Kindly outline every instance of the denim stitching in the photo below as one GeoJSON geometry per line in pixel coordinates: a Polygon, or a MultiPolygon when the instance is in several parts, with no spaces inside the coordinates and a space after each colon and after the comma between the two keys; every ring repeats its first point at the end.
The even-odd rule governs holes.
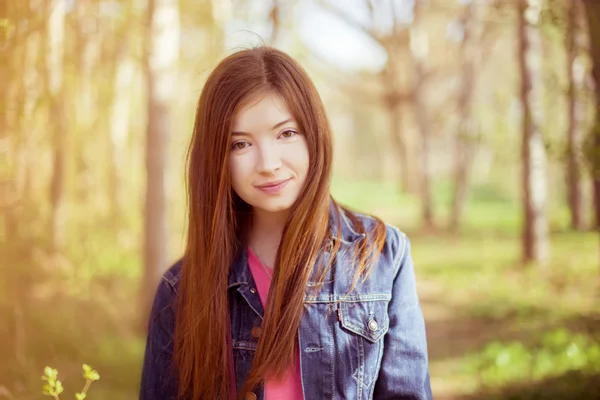
{"type": "Polygon", "coordinates": [[[306,303],[312,303],[310,304],[319,303],[346,302],[354,302],[377,301],[391,301],[391,294],[380,293],[382,294],[359,294],[347,296],[337,294],[327,295],[320,299],[319,296],[305,296],[304,301],[306,303]]]}
{"type": "Polygon", "coordinates": [[[331,400],[335,400],[335,381],[334,376],[335,378],[335,357],[334,340],[333,340],[335,332],[334,331],[334,324],[329,324],[331,336],[330,337],[330,349],[331,371],[331,400]]]}
{"type": "Polygon", "coordinates": [[[308,353],[316,352],[321,351],[324,349],[320,347],[309,347],[305,349],[305,352],[308,353]]]}
{"type": "Polygon", "coordinates": [[[348,306],[343,306],[343,302],[341,307],[342,321],[342,325],[352,331],[374,342],[378,341],[382,336],[386,333],[389,326],[389,320],[385,322],[387,323],[377,331],[372,334],[370,334],[362,327],[355,324],[351,322],[348,311],[348,306]]]}
{"type": "MultiPolygon", "coordinates": [[[[381,366],[385,344],[383,339],[379,343],[378,356],[378,360],[376,369],[377,373],[381,373],[381,366]]],[[[371,388],[368,396],[368,400],[372,400],[374,396],[374,392],[376,384],[377,383],[375,383],[371,385],[371,388]]],[[[375,378],[373,378],[373,381],[375,381],[375,378]]]]}
{"type": "Polygon", "coordinates": [[[255,343],[250,342],[246,341],[235,341],[234,339],[233,344],[233,348],[235,349],[250,350],[255,351],[257,348],[257,344],[255,343]]]}

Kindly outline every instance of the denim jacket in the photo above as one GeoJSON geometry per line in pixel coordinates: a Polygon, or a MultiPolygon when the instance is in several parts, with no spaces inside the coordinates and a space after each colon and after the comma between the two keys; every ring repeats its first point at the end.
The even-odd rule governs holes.
{"type": "MultiPolygon", "coordinates": [[[[352,261],[350,254],[357,241],[368,240],[366,236],[355,231],[343,213],[332,212],[332,215],[341,215],[341,227],[339,231],[332,222],[333,240],[340,240],[340,249],[320,291],[316,295],[308,289],[304,301],[304,311],[298,331],[301,376],[304,398],[308,400],[333,399],[361,400],[370,399],[432,399],[429,377],[425,325],[417,294],[409,239],[395,227],[386,224],[387,236],[381,254],[366,281],[361,280],[354,291],[348,295],[348,289],[352,282],[353,270],[347,267],[352,261]]],[[[140,400],[176,400],[177,385],[172,366],[174,326],[181,265],[180,260],[164,274],[159,285],[151,313],[141,383],[140,400]]],[[[252,328],[261,324],[264,311],[254,280],[248,266],[246,252],[242,252],[230,270],[228,290],[229,294],[232,336],[237,390],[241,389],[251,366],[258,339],[251,334],[252,328]]],[[[376,222],[371,217],[355,214],[368,230],[376,222]]],[[[264,400],[264,386],[260,385],[249,398],[264,400]]],[[[323,251],[316,264],[328,260],[329,252],[323,251]]],[[[316,275],[316,267],[307,286],[310,287],[316,275]]]]}

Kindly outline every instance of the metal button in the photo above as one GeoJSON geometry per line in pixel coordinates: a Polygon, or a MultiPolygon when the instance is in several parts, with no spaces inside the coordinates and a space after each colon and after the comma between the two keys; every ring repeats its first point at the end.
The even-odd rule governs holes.
{"type": "Polygon", "coordinates": [[[246,400],[256,400],[257,398],[256,394],[252,392],[248,392],[247,394],[246,392],[246,400]]]}
{"type": "Polygon", "coordinates": [[[250,292],[254,294],[256,293],[256,292],[255,288],[251,287],[253,288],[250,288],[250,292]]]}
{"type": "Polygon", "coordinates": [[[251,331],[251,333],[252,337],[257,338],[259,338],[261,333],[261,328],[258,326],[254,326],[251,331]]]}
{"type": "Polygon", "coordinates": [[[379,327],[379,326],[376,320],[372,319],[370,319],[368,323],[368,328],[372,331],[376,331],[379,327]]]}

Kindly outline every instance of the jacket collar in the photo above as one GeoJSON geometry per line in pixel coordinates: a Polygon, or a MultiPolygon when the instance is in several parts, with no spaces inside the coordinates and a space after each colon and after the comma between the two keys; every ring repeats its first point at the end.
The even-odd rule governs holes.
{"type": "MultiPolygon", "coordinates": [[[[367,236],[363,233],[357,233],[352,226],[351,222],[338,204],[332,199],[330,199],[329,212],[329,227],[331,235],[329,240],[336,241],[340,241],[342,245],[353,245],[356,241],[361,240],[367,236]]],[[[243,248],[239,253],[229,271],[228,285],[228,289],[242,285],[255,284],[248,265],[248,256],[247,249],[243,248]]]]}
{"type": "Polygon", "coordinates": [[[354,229],[351,222],[347,216],[347,212],[341,209],[341,207],[331,198],[329,209],[329,226],[331,234],[331,239],[335,241],[341,241],[342,244],[352,244],[359,240],[363,239],[366,235],[363,233],[357,233],[354,229]]]}

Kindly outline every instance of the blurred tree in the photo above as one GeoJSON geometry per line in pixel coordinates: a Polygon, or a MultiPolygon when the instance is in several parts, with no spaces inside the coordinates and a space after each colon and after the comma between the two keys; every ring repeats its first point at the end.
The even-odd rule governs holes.
{"type": "Polygon", "coordinates": [[[582,182],[581,147],[583,135],[584,106],[581,99],[586,77],[585,68],[581,55],[584,39],[582,25],[583,19],[580,0],[567,1],[567,18],[566,41],[568,89],[568,120],[567,171],[568,200],[571,217],[571,227],[575,230],[584,230],[582,182]]]}
{"type": "Polygon", "coordinates": [[[468,197],[470,170],[475,151],[475,142],[477,134],[476,124],[472,115],[472,106],[475,87],[476,73],[479,55],[480,35],[478,28],[480,24],[479,18],[479,9],[483,6],[478,2],[472,1],[464,4],[460,21],[462,29],[462,37],[460,43],[460,60],[461,64],[460,83],[458,98],[459,121],[455,141],[455,154],[454,189],[450,219],[450,229],[456,233],[462,220],[468,197]]]}
{"type": "Polygon", "coordinates": [[[369,36],[382,47],[388,57],[380,73],[382,92],[380,99],[389,116],[391,141],[398,155],[397,160],[401,170],[401,190],[406,193],[417,193],[420,199],[422,214],[422,224],[426,229],[434,226],[432,179],[433,175],[431,159],[432,128],[428,101],[425,97],[425,89],[430,78],[434,75],[435,71],[427,67],[426,63],[429,52],[429,40],[426,24],[418,17],[429,4],[421,0],[413,2],[412,21],[403,21],[402,16],[408,6],[393,2],[388,3],[365,0],[364,4],[368,14],[367,22],[358,22],[339,6],[335,6],[330,2],[323,0],[319,3],[353,27],[369,36]],[[408,103],[411,104],[418,131],[413,140],[419,144],[411,146],[411,141],[403,130],[403,111],[408,103]],[[382,18],[387,18],[390,22],[391,28],[379,23],[382,18]]]}
{"type": "Polygon", "coordinates": [[[549,257],[548,223],[546,214],[547,192],[547,163],[545,146],[540,128],[542,120],[543,97],[541,76],[541,37],[539,29],[542,0],[518,0],[517,4],[518,16],[518,56],[521,78],[522,128],[522,172],[524,219],[523,236],[523,257],[525,262],[532,261],[541,264],[547,263],[549,257]]]}
{"type": "Polygon", "coordinates": [[[46,31],[46,36],[48,40],[45,46],[47,48],[46,53],[45,79],[46,91],[50,101],[49,126],[52,131],[52,150],[53,154],[52,173],[50,192],[51,208],[50,225],[51,245],[54,250],[59,250],[64,246],[65,225],[66,221],[65,186],[65,159],[68,128],[66,123],[65,106],[66,100],[64,94],[64,58],[65,36],[65,16],[67,3],[63,0],[52,0],[45,5],[49,7],[46,31]]]}
{"type": "Polygon", "coordinates": [[[76,178],[75,193],[78,201],[84,203],[88,200],[90,193],[85,177],[88,172],[88,167],[90,160],[86,159],[85,147],[90,143],[89,134],[93,129],[95,119],[99,110],[97,92],[100,85],[94,85],[93,75],[98,76],[99,47],[102,36],[97,29],[100,19],[98,5],[88,1],[79,1],[74,4],[74,11],[71,15],[73,19],[72,23],[73,31],[69,32],[74,34],[74,48],[66,50],[73,51],[76,74],[72,74],[75,82],[72,82],[73,89],[70,95],[77,98],[74,104],[75,117],[73,133],[73,149],[72,153],[75,159],[75,170],[76,178]]]}
{"type": "Polygon", "coordinates": [[[587,150],[592,171],[596,220],[596,227],[600,229],[600,2],[596,0],[584,0],[589,33],[590,53],[592,61],[592,76],[595,83],[595,95],[596,99],[595,112],[595,118],[589,136],[587,150]]]}
{"type": "Polygon", "coordinates": [[[421,166],[419,176],[421,207],[423,227],[427,229],[433,228],[435,224],[434,222],[432,188],[431,152],[431,126],[426,101],[424,98],[425,87],[427,80],[426,59],[429,52],[429,40],[427,30],[422,21],[423,5],[423,0],[415,0],[413,11],[413,22],[410,29],[410,50],[413,72],[412,103],[414,110],[419,131],[421,166]]]}
{"type": "Polygon", "coordinates": [[[166,165],[167,140],[171,129],[170,107],[175,95],[176,83],[176,66],[179,50],[179,12],[177,0],[148,0],[145,40],[146,50],[146,60],[145,71],[148,94],[147,101],[146,159],[146,188],[144,242],[144,274],[142,284],[141,330],[145,330],[147,319],[160,276],[166,267],[167,259],[166,251],[167,237],[166,227],[165,186],[164,178],[166,165]]]}
{"type": "Polygon", "coordinates": [[[126,156],[126,144],[131,140],[130,135],[133,83],[138,65],[134,50],[135,36],[126,34],[131,30],[130,24],[132,20],[140,18],[135,13],[131,3],[127,2],[122,5],[122,16],[114,21],[114,30],[106,40],[107,43],[104,58],[108,64],[109,78],[112,82],[108,86],[108,127],[109,135],[106,135],[108,140],[108,192],[110,197],[111,213],[114,221],[121,220],[125,213],[127,192],[124,178],[120,172],[123,167],[127,163],[126,156]]]}
{"type": "Polygon", "coordinates": [[[411,56],[410,47],[410,36],[406,24],[399,20],[399,14],[397,10],[400,5],[396,2],[383,3],[367,0],[363,1],[368,14],[367,22],[363,23],[350,16],[348,12],[326,0],[321,0],[319,4],[359,31],[365,34],[379,44],[386,54],[387,60],[380,73],[382,92],[380,99],[389,116],[390,136],[391,141],[398,155],[397,160],[400,166],[401,174],[401,190],[406,193],[417,191],[419,174],[414,170],[417,163],[417,158],[409,148],[408,140],[402,128],[403,110],[407,102],[415,98],[413,90],[420,90],[422,82],[414,82],[408,77],[414,75],[415,70],[410,71],[411,63],[407,59],[411,56]],[[391,30],[377,23],[382,17],[391,18],[391,30]]]}
{"type": "Polygon", "coordinates": [[[272,4],[271,9],[269,13],[269,19],[271,23],[271,36],[269,42],[270,46],[275,46],[278,37],[280,32],[280,7],[279,0],[272,0],[272,4]]]}

